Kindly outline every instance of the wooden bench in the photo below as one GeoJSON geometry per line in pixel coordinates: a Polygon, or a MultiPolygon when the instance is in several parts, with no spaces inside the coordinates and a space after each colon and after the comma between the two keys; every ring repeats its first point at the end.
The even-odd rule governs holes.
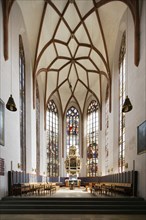
{"type": "Polygon", "coordinates": [[[12,191],[11,189],[12,195],[18,196],[16,195],[18,195],[22,196],[20,195],[25,194],[26,194],[31,191],[31,189],[30,184],[15,184],[13,185],[12,186],[12,191]]]}
{"type": "Polygon", "coordinates": [[[115,192],[124,193],[122,194],[128,195],[132,195],[133,190],[132,185],[131,183],[115,183],[115,189],[114,187],[115,192]]]}
{"type": "Polygon", "coordinates": [[[56,192],[56,190],[58,187],[57,188],[56,183],[46,183],[44,189],[45,192],[50,192],[50,196],[53,192],[56,192]]]}
{"type": "Polygon", "coordinates": [[[102,183],[97,183],[92,185],[91,183],[90,185],[91,189],[90,190],[91,193],[95,193],[96,195],[96,193],[107,194],[105,195],[110,194],[121,193],[125,195],[129,195],[128,196],[132,195],[133,190],[132,185],[131,183],[122,183],[106,182],[100,182],[102,183]]]}
{"type": "Polygon", "coordinates": [[[56,192],[56,183],[25,183],[23,184],[13,184],[11,187],[11,195],[17,196],[18,195],[22,196],[24,194],[37,194],[39,195],[45,192],[49,192],[50,194],[50,195],[54,192],[56,192]]]}

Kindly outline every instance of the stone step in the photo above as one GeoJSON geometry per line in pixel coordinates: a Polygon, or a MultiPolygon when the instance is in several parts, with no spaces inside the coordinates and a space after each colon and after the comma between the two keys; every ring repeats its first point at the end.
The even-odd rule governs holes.
{"type": "Polygon", "coordinates": [[[33,200],[38,201],[36,200],[41,201],[71,201],[69,200],[74,201],[145,201],[144,198],[140,197],[100,197],[94,196],[96,197],[82,197],[78,198],[74,197],[41,197],[37,196],[37,197],[32,196],[34,197],[26,196],[27,197],[23,196],[24,197],[15,196],[10,197],[6,196],[8,197],[3,197],[1,201],[29,201],[33,200]]]}
{"type": "Polygon", "coordinates": [[[36,197],[38,198],[32,198],[28,197],[26,198],[10,197],[8,198],[3,198],[0,202],[0,214],[38,214],[36,213],[43,214],[78,214],[84,214],[82,213],[89,214],[132,214],[130,213],[137,214],[146,214],[146,202],[144,199],[138,198],[83,198],[42,198],[36,197]]]}
{"type": "MultiPolygon", "coordinates": [[[[89,200],[82,201],[78,200],[70,201],[72,200],[68,201],[54,200],[53,201],[49,200],[50,201],[44,200],[40,200],[42,201],[36,200],[12,200],[8,201],[0,201],[0,204],[6,204],[11,205],[12,203],[12,205],[16,204],[17,205],[21,204],[26,205],[36,204],[36,205],[41,203],[43,205],[61,205],[59,204],[65,205],[69,205],[67,204],[74,205],[87,205],[85,204],[90,205],[112,205],[110,204],[114,205],[117,205],[117,201],[97,201],[99,200],[95,201],[90,200],[88,201],[89,200]]],[[[129,204],[129,201],[118,201],[118,205],[127,205],[131,204],[134,205],[143,205],[145,204],[146,206],[146,201],[131,201],[129,204]]]]}
{"type": "Polygon", "coordinates": [[[2,209],[1,211],[0,209],[0,214],[134,214],[132,215],[137,214],[142,215],[146,214],[146,210],[142,210],[134,209],[136,210],[131,209],[125,210],[117,209],[113,210],[109,209],[100,209],[96,210],[90,209],[30,209],[12,209],[14,210],[6,209],[2,209]]]}
{"type": "Polygon", "coordinates": [[[135,205],[131,204],[127,205],[127,204],[122,205],[118,204],[117,205],[113,204],[107,205],[100,204],[102,205],[90,204],[79,204],[81,205],[75,204],[56,204],[58,205],[50,204],[46,205],[42,204],[10,204],[1,204],[0,206],[0,210],[3,209],[16,209],[14,208],[21,209],[21,208],[28,209],[35,209],[33,208],[40,209],[53,209],[57,208],[64,209],[80,209],[84,208],[97,209],[116,209],[146,209],[146,204],[142,205],[138,205],[138,204],[135,205]]]}

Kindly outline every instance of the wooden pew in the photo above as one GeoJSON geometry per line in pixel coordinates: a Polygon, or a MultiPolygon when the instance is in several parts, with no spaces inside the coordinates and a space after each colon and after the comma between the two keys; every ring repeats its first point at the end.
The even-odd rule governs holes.
{"type": "Polygon", "coordinates": [[[11,188],[11,195],[18,196],[18,195],[21,196],[24,194],[35,194],[39,195],[45,192],[49,192],[50,194],[50,195],[54,192],[56,192],[56,183],[24,183],[22,184],[13,184],[11,188]]]}
{"type": "Polygon", "coordinates": [[[132,184],[130,183],[122,183],[106,182],[100,182],[102,183],[97,183],[92,185],[90,182],[90,186],[91,188],[90,191],[91,193],[95,193],[96,195],[96,193],[107,194],[105,195],[110,194],[121,193],[125,195],[131,196],[133,191],[132,184]]]}

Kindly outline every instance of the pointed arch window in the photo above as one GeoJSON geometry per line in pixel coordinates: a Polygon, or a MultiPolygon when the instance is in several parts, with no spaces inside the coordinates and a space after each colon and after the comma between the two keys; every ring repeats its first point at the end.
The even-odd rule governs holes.
{"type": "Polygon", "coordinates": [[[67,131],[66,140],[66,150],[68,155],[69,151],[69,147],[73,145],[74,146],[76,146],[77,151],[75,152],[79,153],[79,113],[77,109],[73,106],[69,108],[66,115],[66,133],[67,131]]]}
{"type": "Polygon", "coordinates": [[[23,43],[21,35],[19,35],[19,85],[20,109],[20,144],[21,164],[21,168],[24,172],[26,169],[26,109],[25,92],[25,56],[24,52],[23,43]]]}
{"type": "Polygon", "coordinates": [[[40,102],[39,93],[38,82],[36,85],[36,172],[38,176],[40,173],[40,102]]]}
{"type": "Polygon", "coordinates": [[[53,100],[50,100],[48,104],[47,115],[47,119],[46,123],[47,127],[46,126],[47,138],[47,175],[50,177],[58,177],[59,175],[59,122],[58,111],[56,106],[53,100]]]}
{"type": "Polygon", "coordinates": [[[105,109],[105,174],[108,174],[109,166],[108,168],[109,160],[108,162],[109,158],[109,98],[107,94],[105,109]]]}
{"type": "Polygon", "coordinates": [[[119,143],[118,160],[118,164],[119,172],[123,172],[125,169],[125,113],[122,112],[122,108],[125,98],[125,80],[126,62],[126,32],[124,32],[122,38],[120,51],[119,58],[119,75],[120,73],[119,82],[119,117],[119,143]]]}
{"type": "Polygon", "coordinates": [[[89,105],[88,107],[87,114],[87,176],[91,177],[99,175],[98,174],[98,132],[99,128],[98,123],[99,118],[98,111],[98,104],[96,101],[92,101],[89,105]]]}

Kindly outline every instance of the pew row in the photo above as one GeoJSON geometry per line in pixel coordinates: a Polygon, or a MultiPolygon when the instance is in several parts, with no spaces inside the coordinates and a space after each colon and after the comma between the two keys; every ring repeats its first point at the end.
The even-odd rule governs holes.
{"type": "Polygon", "coordinates": [[[120,183],[106,182],[103,182],[99,183],[89,183],[89,189],[91,193],[98,194],[96,193],[105,194],[112,194],[110,195],[114,194],[121,193],[128,196],[132,196],[133,194],[133,187],[132,183],[120,183]]]}
{"type": "Polygon", "coordinates": [[[23,183],[19,184],[19,183],[17,184],[13,184],[11,187],[11,195],[14,196],[19,196],[17,195],[22,196],[24,194],[30,195],[34,194],[32,195],[37,195],[48,193],[51,195],[52,193],[56,192],[56,190],[60,187],[55,184],[57,183],[23,183]]]}

